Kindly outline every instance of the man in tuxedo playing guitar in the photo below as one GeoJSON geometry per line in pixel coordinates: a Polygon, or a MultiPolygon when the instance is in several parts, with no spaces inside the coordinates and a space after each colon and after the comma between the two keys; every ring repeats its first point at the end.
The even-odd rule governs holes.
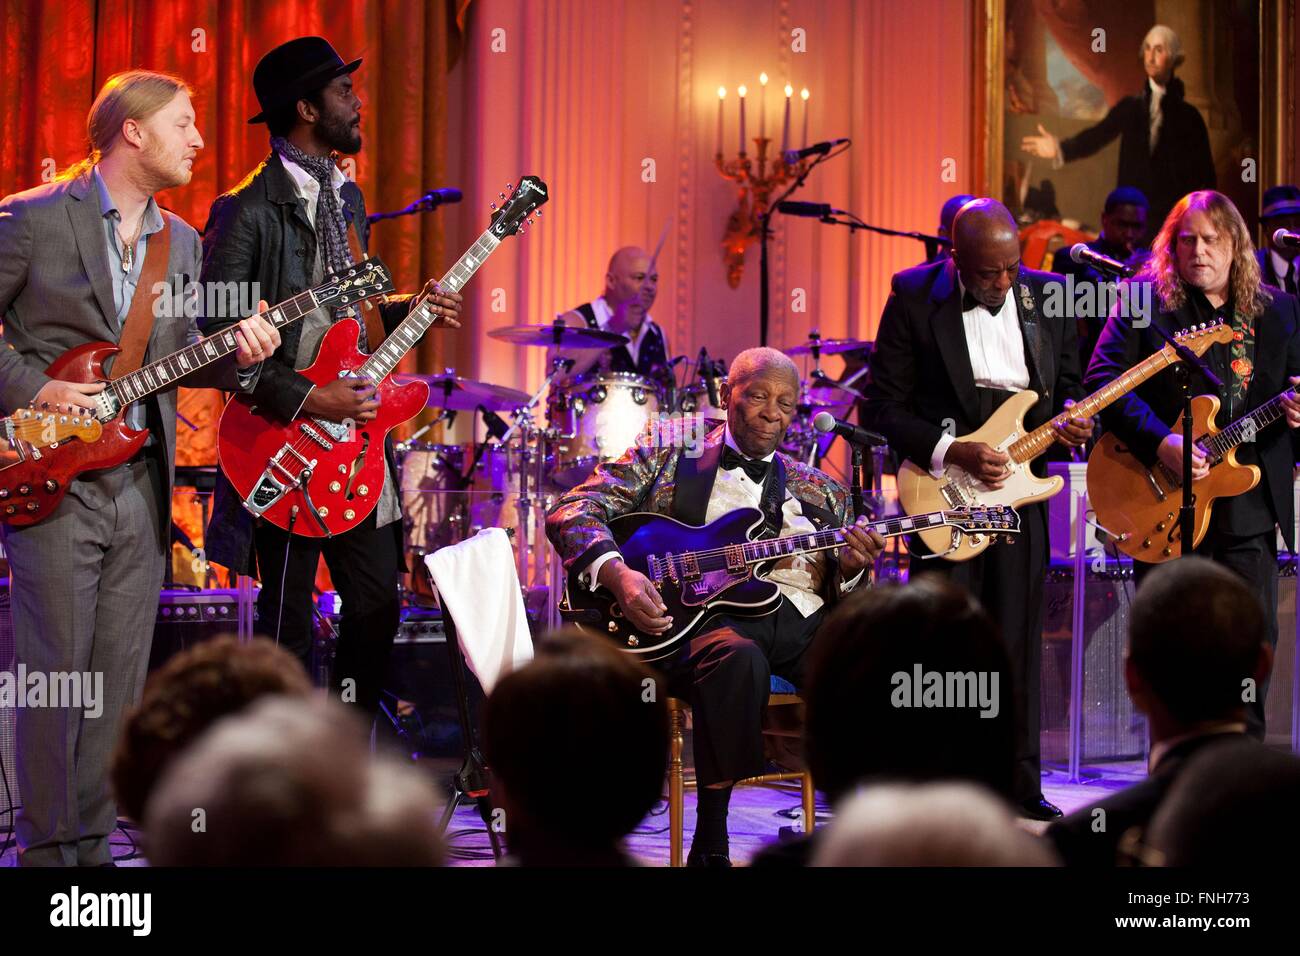
{"type": "MultiPolygon", "coordinates": [[[[663,634],[673,624],[655,584],[622,561],[608,524],[620,516],[642,511],[667,515],[698,526],[742,507],[758,507],[765,515],[763,537],[841,527],[851,522],[852,509],[845,488],[828,476],[777,451],[792,420],[799,397],[799,374],[790,358],[777,350],[757,347],[737,355],[720,395],[728,419],[711,430],[701,444],[686,445],[690,433],[681,423],[654,422],[656,435],[637,444],[618,460],[598,467],[589,479],[560,498],[547,517],[547,534],[563,559],[573,587],[610,590],[632,625],[648,635],[663,634]]],[[[778,561],[767,577],[779,585],[783,599],[774,613],[758,618],[719,616],[709,621],[666,667],[670,690],[692,703],[699,802],[688,866],[730,866],[726,817],[733,782],[764,772],[760,721],[773,673],[799,686],[805,654],[829,605],[858,585],[885,541],[877,532],[854,527],[846,533],[847,548],[778,561]]]]}
{"type": "MultiPolygon", "coordinates": [[[[49,519],[26,527],[4,526],[4,542],[12,573],[12,609],[17,661],[31,674],[79,674],[102,683],[102,699],[79,708],[66,701],[17,709],[18,781],[23,803],[14,820],[22,866],[112,866],[109,838],[117,823],[106,771],[122,715],[142,691],[170,539],[177,384],[235,389],[250,386],[261,360],[280,344],[277,329],[259,315],[238,322],[238,352],[125,407],[125,423],[149,434],[135,457],[119,466],[81,473],[49,519]]],[[[122,350],[107,371],[120,374],[119,362],[152,363],[199,339],[193,314],[159,300],[155,272],[167,295],[199,279],[200,241],[193,227],[158,206],[153,193],[187,184],[202,142],[186,84],[174,76],[137,70],[111,76],[99,93],[87,119],[92,154],[51,182],[0,200],[0,312],[4,317],[0,349],[0,405],[6,413],[33,404],[83,414],[106,386],[51,379],[43,370],[70,349],[98,341],[116,342],[122,350]]]]}
{"type": "MultiPolygon", "coordinates": [[[[1222,426],[1270,400],[1289,384],[1300,383],[1300,306],[1294,296],[1263,284],[1247,224],[1229,198],[1213,190],[1202,190],[1183,196],[1166,218],[1152,246],[1152,256],[1133,281],[1152,283],[1154,315],[1135,319],[1113,312],[1102,332],[1085,377],[1088,388],[1099,389],[1166,344],[1153,325],[1168,333],[1217,319],[1234,326],[1233,344],[1211,346],[1206,364],[1223,383],[1217,426],[1222,426]]],[[[1288,547],[1293,550],[1292,448],[1289,433],[1279,425],[1264,429],[1237,447],[1238,464],[1259,466],[1262,477],[1253,490],[1215,503],[1207,532],[1196,552],[1221,562],[1241,575],[1263,602],[1270,644],[1276,647],[1278,578],[1276,536],[1279,525],[1288,547]]],[[[1168,373],[1153,377],[1101,413],[1103,423],[1147,468],[1159,461],[1176,474],[1182,475],[1183,437],[1170,429],[1182,415],[1182,390],[1175,375],[1168,373]]],[[[1248,732],[1263,740],[1265,685],[1247,710],[1248,732]]],[[[1206,458],[1199,446],[1193,452],[1193,481],[1210,473],[1206,458]]],[[[1284,397],[1287,425],[1300,428],[1300,404],[1284,397]]],[[[1153,565],[1134,560],[1135,578],[1139,587],[1153,565]]],[[[1210,385],[1193,371],[1192,394],[1207,392],[1210,385]]]]}
{"type": "MultiPolygon", "coordinates": [[[[362,192],[335,165],[335,153],[355,154],[361,149],[361,102],[353,90],[351,75],[362,61],[347,63],[321,37],[302,37],[274,48],[259,61],[252,80],[262,111],[249,122],[266,122],[273,138],[271,155],[239,185],[213,202],[204,238],[203,280],[214,282],[258,282],[271,301],[282,301],[317,285],[327,273],[339,273],[366,253],[369,231],[362,192]]],[[[400,512],[390,448],[385,448],[387,467],[379,503],[364,523],[328,540],[291,534],[263,520],[257,526],[224,475],[216,490],[211,526],[222,530],[208,549],[208,557],[238,572],[260,575],[259,629],[310,664],[315,574],[323,554],[343,604],[333,679],[344,700],[375,714],[400,615],[399,575],[403,560],[400,512]]],[[[334,422],[366,423],[375,417],[375,383],[347,377],[316,388],[299,370],[311,365],[324,332],[341,315],[320,308],[284,331],[282,347],[265,363],[252,394],[258,404],[288,422],[303,412],[334,422]]],[[[358,316],[370,352],[407,316],[417,299],[403,294],[358,316]]],[[[440,291],[434,298],[435,325],[459,327],[460,294],[440,291]]],[[[437,283],[430,282],[424,293],[433,294],[437,283]]]]}
{"type": "MultiPolygon", "coordinates": [[[[862,424],[886,436],[893,450],[940,477],[946,465],[956,465],[995,489],[1006,478],[1008,457],[982,442],[953,440],[977,429],[1014,392],[1032,388],[1040,398],[1025,416],[1025,428],[1032,431],[1082,396],[1074,319],[1043,314],[1044,286],[1054,276],[1023,267],[1016,224],[1008,209],[993,199],[975,199],[963,206],[954,221],[952,258],[896,273],[878,330],[862,424]]],[[[1040,779],[1039,708],[1043,584],[1049,558],[1045,503],[1020,507],[1021,535],[961,564],[922,558],[929,552],[918,539],[909,539],[913,572],[947,573],[979,599],[1000,627],[1012,662],[1022,714],[1018,729],[1016,793],[1024,815],[1041,820],[1059,816],[1061,811],[1042,798],[1040,779]]],[[[1057,441],[1070,446],[1082,445],[1092,433],[1092,422],[1074,419],[1061,430],[1057,441]]],[[[1045,466],[1040,458],[1033,467],[1040,476],[1045,466]]]]}

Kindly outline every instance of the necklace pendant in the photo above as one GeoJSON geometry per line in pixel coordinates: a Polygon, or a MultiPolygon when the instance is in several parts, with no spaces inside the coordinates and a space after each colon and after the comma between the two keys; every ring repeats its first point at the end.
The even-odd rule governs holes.
{"type": "Polygon", "coordinates": [[[122,256],[122,271],[127,274],[131,272],[133,264],[133,250],[131,246],[124,246],[122,256]]]}

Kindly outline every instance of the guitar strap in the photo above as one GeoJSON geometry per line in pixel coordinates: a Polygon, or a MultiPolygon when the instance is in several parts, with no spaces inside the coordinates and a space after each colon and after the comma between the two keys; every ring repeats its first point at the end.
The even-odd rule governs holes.
{"type": "MultiPolygon", "coordinates": [[[[381,314],[375,303],[369,300],[363,300],[359,306],[365,329],[368,354],[374,354],[386,338],[381,314]]],[[[349,217],[347,232],[348,246],[353,263],[363,262],[365,256],[360,246],[359,240],[352,217],[349,217]]],[[[387,303],[386,296],[380,296],[378,302],[387,303]]]]}
{"type": "Polygon", "coordinates": [[[145,259],[118,342],[119,352],[115,359],[109,376],[110,380],[116,380],[135,371],[141,366],[154,325],[154,299],[149,290],[164,281],[170,258],[170,222],[164,213],[162,230],[147,236],[145,259]]]}

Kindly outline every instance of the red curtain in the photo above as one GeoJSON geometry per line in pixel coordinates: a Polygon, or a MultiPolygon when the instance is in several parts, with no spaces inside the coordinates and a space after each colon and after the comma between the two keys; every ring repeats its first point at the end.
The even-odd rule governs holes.
{"type": "MultiPolygon", "coordinates": [[[[255,63],[267,50],[293,37],[314,34],[326,37],[345,60],[364,58],[354,80],[363,104],[363,150],[355,159],[355,174],[371,211],[399,208],[446,180],[446,75],[458,56],[468,0],[426,0],[422,3],[352,0],[77,0],[0,0],[0,196],[37,185],[87,154],[86,115],[98,89],[112,73],[137,67],[179,74],[192,87],[198,127],[205,141],[189,186],[159,195],[159,201],[201,230],[214,197],[238,183],[268,152],[267,127],[245,122],[258,111],[251,80],[255,63]]],[[[447,268],[439,217],[412,216],[375,225],[371,247],[393,270],[400,290],[412,291],[447,268]]],[[[216,392],[183,390],[179,410],[197,429],[178,427],[178,464],[215,464],[215,422],[221,408],[216,392]]],[[[197,544],[200,540],[198,513],[191,496],[177,493],[176,520],[197,544]]],[[[441,336],[428,336],[411,364],[423,368],[441,368],[441,336]]],[[[189,580],[190,555],[178,553],[177,580],[189,580]]]]}

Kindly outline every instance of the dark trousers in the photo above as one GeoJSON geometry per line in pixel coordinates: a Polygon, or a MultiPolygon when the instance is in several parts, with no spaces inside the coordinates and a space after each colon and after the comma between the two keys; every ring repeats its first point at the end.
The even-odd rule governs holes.
{"type": "Polygon", "coordinates": [[[921,561],[914,552],[910,574],[937,573],[945,575],[975,596],[998,625],[1010,659],[1016,704],[1016,768],[1013,793],[1018,801],[1038,799],[1041,795],[1040,714],[1040,674],[1041,670],[1044,584],[1049,559],[1046,504],[1039,503],[1018,508],[1022,528],[1012,541],[997,543],[972,560],[956,563],[937,558],[921,561]]]}
{"type": "Polygon", "coordinates": [[[349,532],[326,539],[291,535],[265,521],[254,532],[262,588],[258,600],[258,631],[276,640],[279,620],[278,642],[310,667],[313,634],[314,582],[319,560],[323,556],[343,605],[331,685],[344,701],[358,705],[369,716],[376,714],[393,643],[400,621],[400,593],[398,587],[400,521],[378,529],[374,512],[366,521],[349,532]],[[285,597],[281,616],[281,580],[285,597]]]}
{"type": "Polygon", "coordinates": [[[694,724],[693,746],[697,781],[702,786],[743,779],[765,772],[761,722],[770,691],[770,676],[774,674],[799,687],[803,678],[804,656],[825,613],[824,607],[806,618],[785,598],[774,613],[761,618],[717,617],[705,625],[706,629],[688,642],[679,658],[666,668],[670,693],[687,700],[692,708],[694,724]]]}
{"type": "MultiPolygon", "coordinates": [[[[1218,529],[1212,517],[1209,530],[1194,554],[1217,561],[1239,574],[1259,597],[1263,608],[1269,643],[1276,650],[1278,638],[1277,614],[1278,572],[1275,528],[1258,535],[1236,536],[1218,529]]],[[[1249,705],[1246,712],[1247,733],[1262,741],[1265,735],[1265,704],[1269,680],[1268,674],[1257,691],[1256,700],[1249,705]]],[[[1139,590],[1144,579],[1157,565],[1133,561],[1135,584],[1139,590]]]]}

